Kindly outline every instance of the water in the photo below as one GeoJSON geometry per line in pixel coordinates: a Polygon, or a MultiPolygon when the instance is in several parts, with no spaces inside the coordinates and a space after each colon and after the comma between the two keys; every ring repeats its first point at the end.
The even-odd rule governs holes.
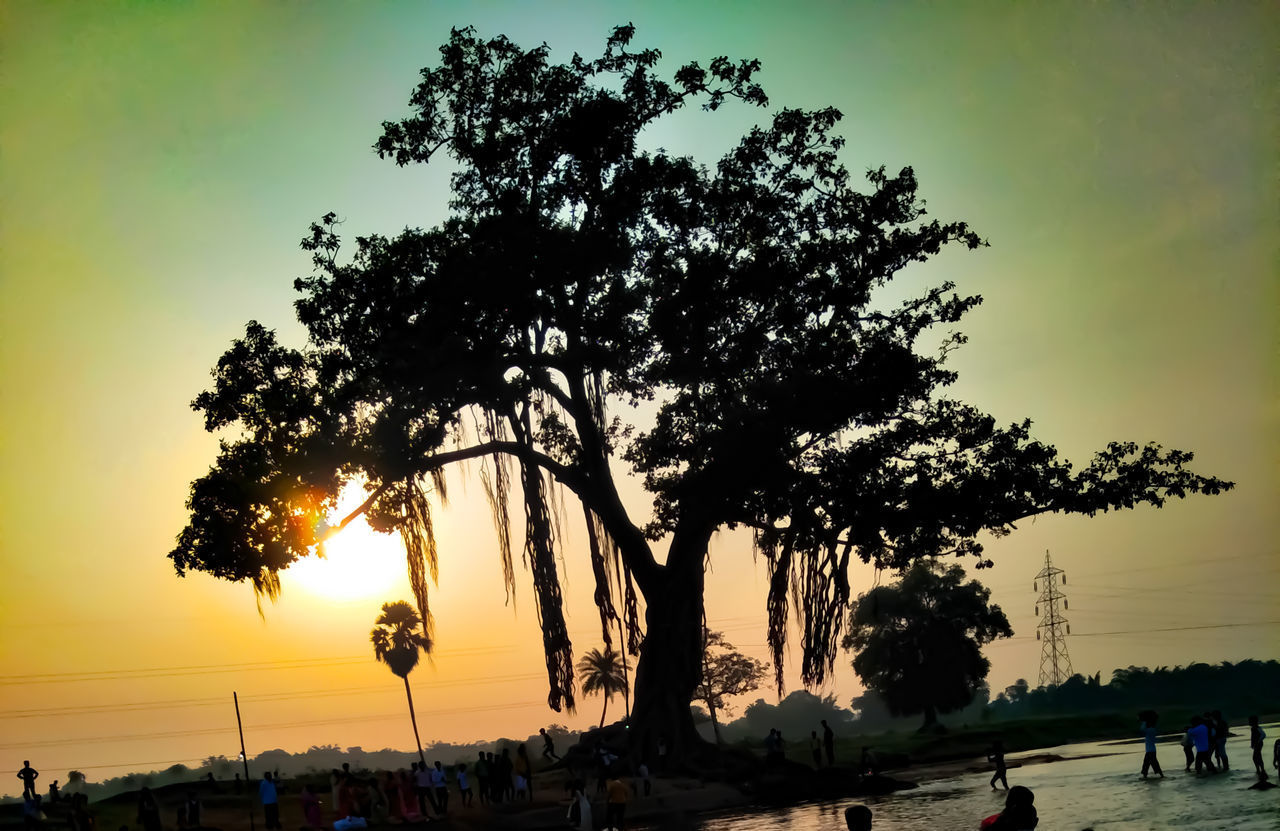
{"type": "MultiPolygon", "coordinates": [[[[1280,831],[1280,788],[1267,791],[1246,790],[1256,781],[1246,734],[1229,739],[1227,750],[1232,767],[1228,773],[1202,777],[1183,772],[1183,752],[1177,744],[1160,744],[1159,757],[1167,778],[1140,779],[1142,746],[1089,743],[1037,750],[1030,753],[1054,753],[1067,757],[1101,753],[1119,754],[1010,769],[1008,782],[1031,787],[1040,818],[1039,831],[1162,831],[1181,827],[1198,831],[1280,831]]],[[[703,831],[845,831],[843,809],[859,800],[874,811],[874,831],[974,831],[983,819],[1003,808],[1004,792],[991,792],[988,772],[942,779],[884,797],[800,805],[785,809],[747,812],[704,819],[696,828],[703,831]]],[[[1270,766],[1271,741],[1280,731],[1271,727],[1263,760],[1270,766]]],[[[1011,761],[1029,753],[1008,755],[1011,761]]]]}

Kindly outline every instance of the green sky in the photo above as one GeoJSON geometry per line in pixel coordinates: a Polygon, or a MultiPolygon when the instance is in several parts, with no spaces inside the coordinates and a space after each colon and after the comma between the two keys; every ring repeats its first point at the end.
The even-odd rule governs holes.
{"type": "MultiPolygon", "coordinates": [[[[1280,488],[1280,158],[1280,15],[1273,4],[715,3],[6,3],[0,6],[0,562],[5,578],[0,654],[10,676],[277,660],[363,654],[376,603],[311,599],[300,589],[259,621],[248,590],[198,578],[177,582],[165,557],[182,525],[187,484],[212,461],[215,445],[188,407],[226,344],[252,317],[293,336],[291,281],[309,266],[297,244],[308,223],[331,209],[345,217],[347,235],[434,223],[443,215],[445,171],[396,168],[370,152],[381,121],[402,114],[417,75],[455,24],[552,47],[555,58],[597,53],[613,24],[635,22],[638,44],[662,48],[668,67],[721,54],[760,58],[771,106],[839,107],[850,168],[915,166],[932,215],[970,221],[992,248],[940,257],[913,278],[956,281],[987,300],[964,324],[971,343],[957,358],[958,394],[1005,420],[1034,418],[1039,436],[1080,460],[1109,439],[1151,440],[1197,451],[1197,468],[1238,482],[1231,494],[1095,519],[1044,517],[989,548],[999,567],[986,578],[1023,638],[991,648],[997,689],[1038,669],[1030,580],[1046,547],[1069,572],[1076,669],[1278,656],[1277,604],[1280,488]],[[1226,624],[1232,628],[1147,631],[1226,624]]],[[[439,659],[440,702],[477,698],[485,648],[537,650],[530,614],[505,611],[484,510],[462,499],[445,534],[463,555],[442,565],[440,629],[467,660],[439,659]]],[[[334,679],[227,675],[0,686],[0,710],[220,694],[232,684],[281,692],[334,679]]],[[[763,655],[763,586],[741,538],[720,538],[708,606],[735,641],[763,655]]],[[[684,113],[649,139],[710,161],[763,113],[732,106],[717,114],[684,113]]],[[[78,756],[47,750],[49,765],[170,760],[226,751],[197,736],[92,744],[78,756]]],[[[456,719],[451,739],[533,731],[548,715],[502,705],[545,695],[536,676],[519,689],[495,691],[483,719],[456,719]]],[[[52,736],[117,734],[141,727],[83,717],[5,723],[9,756],[52,736]]],[[[408,746],[398,721],[359,730],[343,725],[262,736],[265,746],[299,747],[315,742],[408,746]]],[[[588,579],[570,574],[575,625],[590,629],[588,579]]],[[[858,688],[846,666],[832,688],[845,702],[858,688]]],[[[158,730],[190,719],[175,708],[148,720],[158,730]]],[[[360,683],[385,683],[385,669],[358,666],[360,683]]],[[[323,720],[339,705],[329,698],[308,711],[323,720]]]]}

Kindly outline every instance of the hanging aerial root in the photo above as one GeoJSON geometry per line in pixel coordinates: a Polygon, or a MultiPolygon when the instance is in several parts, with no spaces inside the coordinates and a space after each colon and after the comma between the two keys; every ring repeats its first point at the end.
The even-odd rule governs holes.
{"type": "Polygon", "coordinates": [[[556,562],[553,529],[540,468],[520,462],[526,518],[525,555],[532,574],[539,622],[543,635],[543,643],[549,682],[548,705],[558,713],[564,705],[571,713],[575,706],[575,681],[572,648],[563,611],[563,600],[556,562]]]}

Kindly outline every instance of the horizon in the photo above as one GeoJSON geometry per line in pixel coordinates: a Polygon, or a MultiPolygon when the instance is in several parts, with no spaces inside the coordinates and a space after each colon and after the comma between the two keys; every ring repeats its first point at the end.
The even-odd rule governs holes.
{"type": "MultiPolygon", "coordinates": [[[[0,618],[2,749],[42,770],[111,770],[153,759],[195,760],[236,745],[234,714],[218,701],[239,690],[244,718],[274,747],[405,745],[411,740],[400,681],[373,660],[367,637],[381,602],[411,598],[399,539],[375,537],[358,522],[338,535],[328,561],[306,561],[282,574],[283,596],[258,610],[252,590],[197,574],[178,580],[166,555],[183,525],[189,485],[215,458],[216,442],[189,407],[219,356],[252,318],[297,344],[291,280],[310,268],[296,242],[322,213],[337,210],[349,236],[441,221],[447,165],[400,170],[371,151],[381,121],[402,115],[420,68],[434,63],[452,24],[551,48],[552,61],[598,53],[611,26],[633,20],[637,45],[663,49],[662,71],[721,54],[759,59],[770,108],[836,106],[844,112],[842,159],[850,169],[915,167],[932,216],[967,220],[992,248],[944,255],[909,271],[911,280],[952,280],[987,299],[963,324],[970,342],[953,357],[956,397],[983,407],[1002,423],[1032,418],[1038,435],[1079,465],[1107,441],[1146,440],[1196,452],[1195,470],[1237,482],[1232,492],[1093,517],[1039,516],[1005,539],[983,538],[993,570],[957,559],[1008,613],[1016,635],[988,646],[993,692],[1038,674],[1034,580],[1047,549],[1069,576],[1070,655],[1076,672],[1278,656],[1280,447],[1280,188],[1273,174],[1280,110],[1275,84],[1280,15],[1267,6],[1020,9],[981,13],[978,6],[768,10],[729,16],[664,2],[622,12],[579,4],[539,13],[519,3],[324,7],[321,14],[274,6],[77,7],[18,2],[3,6],[0,150],[6,159],[0,220],[0,379],[0,559],[11,589],[0,618]]],[[[575,715],[551,712],[528,574],[517,568],[517,597],[505,604],[493,526],[476,480],[452,470],[450,506],[435,513],[441,555],[434,656],[411,675],[424,741],[598,720],[599,699],[583,697],[575,715]]],[[[717,533],[706,587],[709,624],[751,657],[765,658],[765,575],[743,531],[717,533]]],[[[719,113],[683,113],[650,140],[709,163],[764,113],[728,105],[719,113]]],[[[566,614],[576,656],[600,644],[583,533],[566,527],[566,614]]],[[[844,707],[862,690],[843,652],[826,687],[844,707]]],[[[856,565],[854,595],[893,577],[856,565]]],[[[622,497],[642,517],[649,501],[632,479],[622,497]]],[[[801,689],[797,654],[786,665],[787,691],[801,689]]]]}

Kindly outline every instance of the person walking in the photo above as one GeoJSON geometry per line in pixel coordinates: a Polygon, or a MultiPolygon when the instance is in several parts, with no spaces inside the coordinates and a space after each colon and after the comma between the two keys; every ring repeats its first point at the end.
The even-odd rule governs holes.
{"type": "Polygon", "coordinates": [[[557,762],[562,758],[555,752],[553,737],[547,732],[546,728],[540,728],[539,732],[543,741],[542,757],[550,761],[557,762]]]}
{"type": "Polygon", "coordinates": [[[1142,778],[1147,778],[1149,770],[1153,770],[1160,778],[1164,778],[1161,768],[1157,759],[1156,746],[1158,734],[1156,728],[1158,716],[1155,711],[1148,710],[1140,714],[1140,728],[1144,741],[1144,756],[1141,771],[1142,778]]]}
{"type": "Polygon", "coordinates": [[[259,788],[259,796],[263,806],[265,828],[269,831],[273,829],[282,829],[279,818],[279,809],[277,788],[270,772],[264,772],[259,788]]]}
{"type": "Polygon", "coordinates": [[[827,766],[834,766],[834,732],[825,719],[820,722],[823,729],[823,742],[825,753],[827,766]]]}
{"type": "Polygon", "coordinates": [[[1181,746],[1184,752],[1185,760],[1184,772],[1190,772],[1195,759],[1194,744],[1191,734],[1191,726],[1190,723],[1184,731],[1181,746]]]}
{"type": "Polygon", "coordinates": [[[988,755],[988,761],[994,764],[995,770],[991,778],[990,783],[992,790],[996,790],[996,782],[999,781],[1005,790],[1009,791],[1009,786],[1007,782],[1007,771],[1005,759],[1005,752],[1001,740],[997,739],[993,743],[991,750],[988,755]]]}
{"type": "Polygon", "coordinates": [[[447,777],[441,763],[438,759],[434,763],[434,767],[430,772],[430,779],[435,798],[435,809],[442,818],[447,815],[449,797],[447,785],[447,777]]]}

